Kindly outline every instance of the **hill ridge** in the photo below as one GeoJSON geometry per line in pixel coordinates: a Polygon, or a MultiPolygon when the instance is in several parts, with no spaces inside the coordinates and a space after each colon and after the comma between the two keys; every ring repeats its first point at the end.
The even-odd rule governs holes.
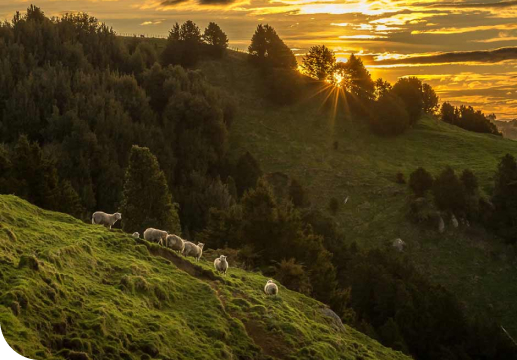
{"type": "Polygon", "coordinates": [[[266,278],[261,275],[232,267],[225,279],[213,272],[211,262],[205,259],[196,264],[158,245],[135,239],[119,230],[107,230],[100,226],[86,224],[67,215],[40,209],[12,195],[0,195],[0,320],[6,340],[20,354],[36,359],[141,359],[211,359],[215,358],[244,359],[354,359],[358,357],[380,359],[407,359],[405,355],[387,348],[345,325],[346,331],[336,329],[329,317],[320,311],[326,305],[280,286],[280,295],[275,298],[265,296],[262,291],[266,278]]]}

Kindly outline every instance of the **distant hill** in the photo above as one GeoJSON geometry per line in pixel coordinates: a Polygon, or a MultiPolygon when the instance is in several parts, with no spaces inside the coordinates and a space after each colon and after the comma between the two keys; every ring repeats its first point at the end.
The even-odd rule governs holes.
{"type": "Polygon", "coordinates": [[[502,132],[504,137],[514,140],[517,140],[517,119],[513,119],[515,120],[507,121],[496,121],[494,122],[499,130],[501,132],[502,132]]]}
{"type": "Polygon", "coordinates": [[[14,196],[1,195],[0,200],[0,322],[7,341],[17,352],[29,358],[72,359],[356,359],[409,359],[402,354],[386,348],[370,338],[335,320],[325,305],[281,286],[279,297],[266,297],[262,290],[268,278],[231,267],[228,276],[223,278],[212,271],[212,262],[206,259],[216,254],[206,254],[200,263],[195,264],[157,245],[134,239],[118,230],[107,230],[101,226],[86,224],[70,216],[40,209],[14,196]]]}
{"type": "Polygon", "coordinates": [[[206,61],[199,66],[212,83],[225,89],[238,100],[239,110],[230,133],[230,151],[235,158],[248,150],[257,158],[266,172],[282,172],[297,179],[308,191],[314,207],[327,211],[330,198],[336,198],[341,205],[335,220],[346,235],[347,242],[356,242],[364,247],[383,246],[396,238],[402,238],[408,245],[407,254],[421,270],[453,292],[462,300],[469,311],[497,319],[514,334],[517,334],[517,267],[512,249],[508,248],[498,239],[477,228],[454,228],[447,221],[444,235],[433,229],[424,229],[406,220],[408,191],[407,185],[396,184],[396,174],[401,171],[408,180],[410,173],[421,165],[435,175],[449,164],[457,173],[468,167],[478,176],[482,192],[490,193],[493,186],[493,175],[499,160],[507,153],[517,155],[517,143],[501,137],[470,132],[432,118],[424,118],[404,135],[394,138],[382,138],[371,134],[361,119],[345,120],[343,115],[334,116],[333,110],[325,110],[319,95],[295,105],[280,107],[267,102],[259,85],[260,73],[247,62],[245,54],[230,52],[226,59],[219,61],[206,61]],[[334,142],[338,143],[338,149],[334,151],[334,142]]]}

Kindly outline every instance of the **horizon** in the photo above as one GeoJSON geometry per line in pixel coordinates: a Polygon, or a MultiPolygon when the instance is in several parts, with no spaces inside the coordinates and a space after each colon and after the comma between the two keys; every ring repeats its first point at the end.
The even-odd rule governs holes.
{"type": "MultiPolygon", "coordinates": [[[[428,83],[436,90],[441,102],[447,101],[455,105],[469,105],[488,114],[495,113],[498,120],[511,120],[517,118],[517,84],[511,81],[517,77],[517,1],[476,1],[402,2],[382,1],[369,2],[362,0],[346,3],[329,0],[251,0],[247,1],[217,0],[172,0],[87,1],[46,0],[33,3],[44,11],[47,16],[60,16],[66,13],[85,12],[114,29],[117,34],[146,35],[150,37],[165,37],[174,23],[192,20],[202,29],[211,21],[217,22],[228,35],[232,49],[246,50],[256,26],[260,23],[270,24],[300,60],[312,45],[325,45],[335,52],[338,61],[343,61],[352,53],[361,56],[373,79],[382,78],[394,84],[399,77],[415,76],[428,83]]],[[[24,12],[31,2],[0,4],[0,19],[10,20],[16,11],[24,12]]]]}

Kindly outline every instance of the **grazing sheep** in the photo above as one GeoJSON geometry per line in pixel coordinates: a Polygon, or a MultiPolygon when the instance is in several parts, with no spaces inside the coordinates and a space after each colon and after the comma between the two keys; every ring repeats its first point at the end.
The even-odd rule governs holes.
{"type": "Polygon", "coordinates": [[[278,288],[276,284],[275,284],[272,279],[268,280],[264,288],[264,291],[266,295],[277,295],[278,293],[278,288]]]}
{"type": "Polygon", "coordinates": [[[140,237],[140,234],[138,232],[134,232],[132,235],[133,238],[137,238],[136,239],[140,237]]]}
{"type": "Polygon", "coordinates": [[[458,221],[454,214],[452,214],[451,218],[451,222],[454,228],[458,228],[459,224],[458,225],[458,221]]]}
{"type": "Polygon", "coordinates": [[[223,255],[219,256],[221,257],[215,259],[214,262],[214,264],[215,270],[226,275],[227,270],[229,266],[228,267],[228,263],[226,259],[227,257],[223,255]]]}
{"type": "Polygon", "coordinates": [[[144,239],[150,242],[155,242],[163,246],[167,239],[168,233],[165,231],[152,228],[149,228],[144,231],[144,239]]]}
{"type": "Polygon", "coordinates": [[[400,252],[404,251],[406,244],[402,239],[398,238],[393,241],[392,245],[396,250],[400,252]]]}
{"type": "Polygon", "coordinates": [[[180,253],[182,253],[185,247],[185,242],[183,239],[176,235],[171,234],[167,236],[166,240],[167,246],[171,249],[180,253]]]}
{"type": "Polygon", "coordinates": [[[92,224],[100,224],[111,229],[111,228],[117,221],[121,219],[121,213],[108,214],[101,211],[97,211],[92,214],[92,224]]]}
{"type": "Polygon", "coordinates": [[[439,217],[439,221],[438,228],[439,233],[443,233],[445,230],[445,224],[443,219],[440,215],[439,217]]]}
{"type": "Polygon", "coordinates": [[[197,245],[191,242],[185,240],[183,254],[185,256],[191,256],[197,259],[196,260],[197,262],[201,258],[204,245],[203,243],[198,243],[197,245]]]}

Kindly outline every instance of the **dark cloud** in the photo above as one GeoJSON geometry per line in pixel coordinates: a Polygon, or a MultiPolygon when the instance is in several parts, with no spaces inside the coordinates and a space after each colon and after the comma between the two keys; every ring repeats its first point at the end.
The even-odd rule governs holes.
{"type": "Polygon", "coordinates": [[[501,8],[512,7],[517,5],[517,1],[513,0],[511,1],[487,2],[445,2],[441,3],[433,4],[427,7],[438,8],[501,8]]]}
{"type": "Polygon", "coordinates": [[[442,53],[434,55],[409,57],[404,59],[388,59],[374,62],[379,65],[408,64],[423,64],[446,63],[469,62],[496,63],[507,60],[517,59],[517,47],[506,47],[492,50],[469,51],[459,52],[452,52],[442,53]]]}
{"type": "Polygon", "coordinates": [[[161,2],[162,7],[163,6],[172,6],[189,1],[190,0],[165,0],[161,2]]]}

